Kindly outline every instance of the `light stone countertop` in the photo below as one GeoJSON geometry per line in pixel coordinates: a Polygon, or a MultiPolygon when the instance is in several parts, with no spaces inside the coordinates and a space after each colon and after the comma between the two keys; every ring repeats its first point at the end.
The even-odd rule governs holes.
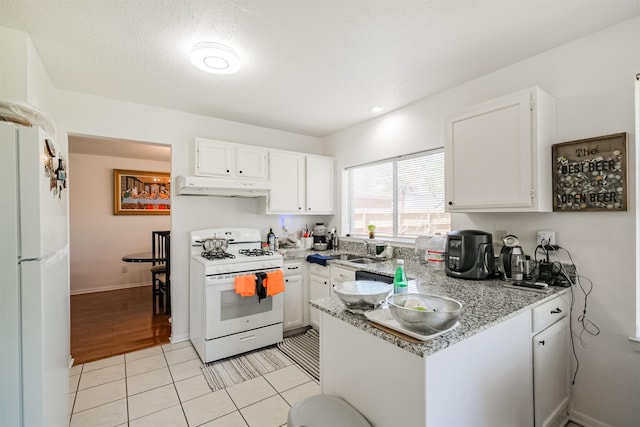
{"type": "MultiPolygon", "coordinates": [[[[434,271],[408,259],[405,268],[410,281],[409,292],[420,292],[448,297],[460,301],[463,308],[458,327],[440,336],[426,342],[414,343],[376,328],[363,315],[351,313],[337,296],[311,301],[312,306],[360,329],[417,355],[424,357],[446,348],[547,301],[565,292],[569,292],[569,288],[552,288],[553,292],[546,294],[503,287],[505,282],[498,280],[465,280],[448,277],[443,271],[434,271]]],[[[329,263],[393,276],[396,264],[395,259],[368,265],[353,264],[347,261],[331,260],[329,263]]],[[[327,250],[325,255],[331,255],[327,250]]]]}

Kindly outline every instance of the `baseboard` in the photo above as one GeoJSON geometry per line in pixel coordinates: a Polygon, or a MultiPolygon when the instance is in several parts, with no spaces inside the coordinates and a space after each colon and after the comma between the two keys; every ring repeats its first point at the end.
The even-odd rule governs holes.
{"type": "Polygon", "coordinates": [[[570,410],[569,419],[573,422],[579,424],[584,427],[613,427],[601,422],[587,415],[574,410],[570,410]]]}
{"type": "Polygon", "coordinates": [[[181,335],[172,335],[170,338],[171,343],[173,344],[189,340],[189,336],[188,334],[185,334],[181,335]]]}
{"type": "Polygon", "coordinates": [[[77,295],[90,293],[111,291],[116,290],[126,289],[139,287],[146,286],[151,286],[151,283],[147,282],[141,282],[143,283],[138,283],[119,285],[112,286],[99,288],[95,288],[79,290],[71,290],[69,295],[77,295]]]}

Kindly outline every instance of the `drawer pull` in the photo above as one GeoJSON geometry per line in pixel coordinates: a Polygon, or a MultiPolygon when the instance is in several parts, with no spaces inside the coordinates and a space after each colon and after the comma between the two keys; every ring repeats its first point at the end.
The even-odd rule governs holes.
{"type": "Polygon", "coordinates": [[[545,344],[545,340],[540,340],[539,343],[540,344],[544,346],[545,344]]]}
{"type": "Polygon", "coordinates": [[[553,310],[549,313],[552,314],[558,314],[562,312],[563,311],[559,308],[557,308],[553,310]]]}

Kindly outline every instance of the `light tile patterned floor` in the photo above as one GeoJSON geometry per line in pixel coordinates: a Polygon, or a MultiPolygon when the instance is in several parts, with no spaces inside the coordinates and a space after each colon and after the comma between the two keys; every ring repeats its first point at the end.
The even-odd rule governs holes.
{"type": "Polygon", "coordinates": [[[301,399],[320,393],[319,384],[295,364],[254,379],[214,392],[209,388],[200,368],[202,364],[189,341],[159,346],[73,367],[70,371],[69,382],[70,389],[69,404],[70,426],[95,427],[101,426],[118,427],[122,426],[141,427],[183,426],[232,427],[279,427],[286,424],[289,408],[301,399]]]}

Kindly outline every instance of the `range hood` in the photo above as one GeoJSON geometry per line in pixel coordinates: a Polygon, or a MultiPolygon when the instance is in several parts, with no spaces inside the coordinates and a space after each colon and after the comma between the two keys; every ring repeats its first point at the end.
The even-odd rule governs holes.
{"type": "Polygon", "coordinates": [[[237,197],[259,197],[268,195],[270,188],[270,183],[265,181],[239,181],[235,180],[206,177],[192,176],[177,176],[175,179],[176,195],[212,196],[237,197]]]}

